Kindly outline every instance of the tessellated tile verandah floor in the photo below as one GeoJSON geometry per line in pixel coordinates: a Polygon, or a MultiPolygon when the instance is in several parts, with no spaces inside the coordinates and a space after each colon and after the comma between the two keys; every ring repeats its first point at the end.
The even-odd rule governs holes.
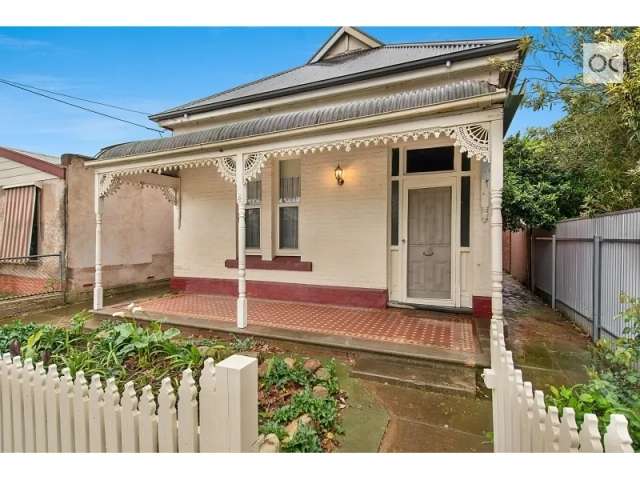
{"type": "MultiPolygon", "coordinates": [[[[458,352],[473,353],[477,351],[477,343],[474,333],[473,317],[467,315],[394,308],[382,309],[355,308],[315,304],[267,300],[249,298],[248,303],[248,321],[251,325],[350,337],[361,339],[440,348],[458,352]]],[[[145,300],[139,304],[145,311],[158,314],[179,315],[216,321],[235,322],[236,301],[234,297],[185,293],[172,295],[145,300]]]]}

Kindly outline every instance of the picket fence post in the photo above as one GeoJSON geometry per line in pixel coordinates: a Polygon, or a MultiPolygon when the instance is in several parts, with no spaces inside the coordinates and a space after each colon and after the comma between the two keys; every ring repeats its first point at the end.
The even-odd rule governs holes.
{"type": "Polygon", "coordinates": [[[0,381],[2,405],[2,442],[3,452],[13,452],[13,435],[12,414],[10,376],[12,362],[11,361],[11,355],[8,353],[4,353],[0,362],[0,381]]]}
{"type": "Polygon", "coordinates": [[[122,452],[129,453],[135,453],[139,451],[139,424],[138,399],[134,387],[134,383],[131,381],[125,385],[121,400],[121,428],[122,440],[121,442],[122,452]]]}
{"type": "Polygon", "coordinates": [[[163,378],[158,400],[159,405],[158,410],[159,451],[163,453],[173,453],[178,451],[177,413],[176,408],[176,399],[173,387],[169,378],[163,378]]]}
{"type": "Polygon", "coordinates": [[[628,421],[624,415],[616,414],[612,414],[610,417],[610,422],[604,437],[604,450],[608,453],[633,453],[632,444],[632,440],[628,431],[628,421]]]}
{"type": "Polygon", "coordinates": [[[122,451],[121,424],[121,416],[120,395],[113,376],[107,380],[103,397],[104,399],[104,406],[105,444],[105,449],[107,453],[116,453],[122,451]]]}
{"type": "Polygon", "coordinates": [[[77,371],[73,387],[73,406],[74,428],[74,452],[89,452],[89,390],[85,376],[83,371],[77,371]]]}
{"type": "Polygon", "coordinates": [[[60,421],[61,451],[64,453],[70,453],[74,452],[75,446],[74,435],[73,412],[74,395],[73,390],[73,380],[71,376],[69,368],[63,368],[60,383],[60,421]]]}
{"type": "Polygon", "coordinates": [[[47,448],[49,452],[60,452],[60,445],[61,441],[60,434],[60,406],[59,402],[60,382],[56,364],[52,364],[48,366],[47,372],[45,397],[46,407],[47,448]]]}
{"type": "Polygon", "coordinates": [[[23,371],[22,394],[24,421],[24,451],[28,453],[32,453],[36,451],[35,442],[34,391],[34,386],[35,372],[32,359],[27,357],[24,362],[23,371]]]}
{"type": "Polygon", "coordinates": [[[147,453],[153,453],[158,451],[158,418],[156,414],[156,403],[150,385],[146,385],[143,389],[139,401],[139,407],[140,415],[139,419],[140,448],[140,452],[147,453]]]}
{"type": "Polygon", "coordinates": [[[595,414],[585,414],[583,422],[580,428],[579,439],[580,445],[579,452],[586,453],[602,453],[603,449],[601,441],[601,436],[598,427],[598,420],[595,414]]]}
{"type": "Polygon", "coordinates": [[[106,451],[106,440],[104,426],[105,419],[104,416],[104,392],[101,380],[99,375],[96,374],[92,376],[89,391],[89,405],[88,409],[89,429],[89,451],[93,453],[101,453],[106,451]]]}
{"type": "Polygon", "coordinates": [[[575,413],[573,409],[569,407],[564,407],[561,420],[559,442],[560,452],[567,453],[574,453],[578,452],[579,444],[580,440],[579,437],[577,424],[575,418],[575,413]]]}
{"type": "Polygon", "coordinates": [[[200,388],[199,397],[200,441],[200,452],[214,452],[221,451],[224,444],[222,436],[223,424],[226,415],[222,410],[218,404],[219,395],[216,395],[216,376],[214,363],[213,359],[209,358],[205,361],[199,380],[200,388]]]}
{"type": "Polygon", "coordinates": [[[197,390],[191,369],[186,369],[183,372],[178,392],[178,451],[182,453],[190,453],[199,451],[198,442],[198,413],[197,390]]]}
{"type": "Polygon", "coordinates": [[[560,429],[560,423],[557,406],[549,406],[546,418],[545,425],[544,452],[551,453],[556,453],[560,451],[559,443],[560,429]]]}
{"type": "Polygon", "coordinates": [[[34,388],[33,392],[34,404],[35,443],[37,453],[43,453],[48,452],[48,441],[47,422],[46,418],[47,413],[46,402],[47,376],[43,362],[37,362],[34,374],[34,388]]]}

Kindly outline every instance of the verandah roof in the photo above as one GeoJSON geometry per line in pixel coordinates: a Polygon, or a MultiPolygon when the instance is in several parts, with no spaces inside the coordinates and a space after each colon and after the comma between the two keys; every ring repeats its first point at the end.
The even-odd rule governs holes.
{"type": "Polygon", "coordinates": [[[473,80],[465,80],[442,85],[349,102],[306,110],[272,115],[224,125],[212,128],[165,138],[132,142],[107,147],[101,150],[96,158],[101,160],[126,157],[150,153],[154,153],[248,137],[316,126],[418,108],[480,96],[496,92],[497,88],[485,81],[473,80]]]}

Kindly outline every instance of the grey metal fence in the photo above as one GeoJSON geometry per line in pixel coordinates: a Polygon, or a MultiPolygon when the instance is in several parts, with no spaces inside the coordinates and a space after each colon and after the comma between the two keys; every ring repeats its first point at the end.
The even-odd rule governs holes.
{"type": "Polygon", "coordinates": [[[553,307],[563,312],[592,336],[594,340],[603,336],[616,338],[622,335],[623,323],[618,317],[625,307],[620,301],[620,293],[640,298],[640,208],[584,219],[572,219],[558,223],[553,236],[535,237],[532,241],[532,284],[534,289],[542,292],[548,296],[553,307]]]}
{"type": "Polygon", "coordinates": [[[62,252],[54,254],[48,254],[17,257],[10,257],[0,258],[0,301],[5,300],[31,296],[62,292],[64,288],[64,257],[62,252]]]}

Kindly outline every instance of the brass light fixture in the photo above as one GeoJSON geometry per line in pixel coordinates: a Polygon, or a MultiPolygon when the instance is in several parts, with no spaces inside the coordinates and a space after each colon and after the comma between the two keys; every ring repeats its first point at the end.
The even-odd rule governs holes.
{"type": "Polygon", "coordinates": [[[334,172],[336,180],[338,185],[343,185],[344,181],[343,175],[343,171],[340,165],[341,164],[338,164],[334,172]]]}

